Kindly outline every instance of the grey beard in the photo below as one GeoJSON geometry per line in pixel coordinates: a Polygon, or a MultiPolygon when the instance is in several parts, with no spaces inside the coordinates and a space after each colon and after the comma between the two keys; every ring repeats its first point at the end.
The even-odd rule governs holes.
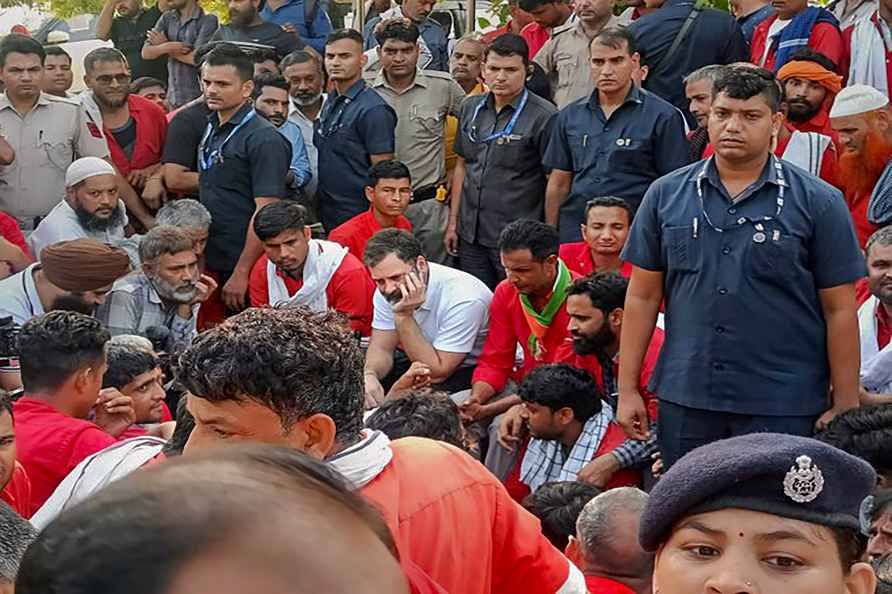
{"type": "Polygon", "coordinates": [[[297,105],[302,107],[309,106],[314,104],[320,100],[322,96],[322,92],[316,94],[309,99],[303,98],[298,97],[293,95],[291,97],[292,101],[297,105]]]}
{"type": "Polygon", "coordinates": [[[193,300],[197,292],[197,287],[195,283],[191,283],[188,288],[176,287],[166,281],[159,276],[150,274],[149,278],[161,298],[165,300],[174,302],[178,304],[188,304],[193,300]]]}
{"type": "Polygon", "coordinates": [[[124,214],[122,210],[118,204],[113,211],[112,215],[106,219],[101,218],[96,216],[77,205],[74,210],[82,227],[88,231],[106,231],[112,228],[123,226],[124,214]]]}

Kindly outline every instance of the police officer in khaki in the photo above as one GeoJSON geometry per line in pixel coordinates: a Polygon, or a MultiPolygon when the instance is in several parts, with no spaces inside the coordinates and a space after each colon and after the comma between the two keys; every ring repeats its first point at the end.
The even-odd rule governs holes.
{"type": "Polygon", "coordinates": [[[554,29],[551,37],[535,56],[534,61],[540,65],[548,76],[554,93],[554,101],[559,109],[577,100],[590,95],[594,89],[589,62],[591,42],[601,30],[608,27],[628,25],[622,18],[613,15],[614,0],[575,0],[575,18],[568,19],[566,23],[554,29]]]}
{"type": "Polygon", "coordinates": [[[447,115],[458,116],[465,96],[464,90],[448,73],[418,69],[419,47],[419,29],[411,20],[403,18],[383,20],[375,28],[380,63],[382,67],[371,86],[394,109],[398,117],[395,132],[395,155],[410,169],[413,185],[413,197],[406,214],[413,227],[414,234],[422,244],[428,260],[441,264],[448,264],[448,259],[444,245],[444,236],[449,214],[448,206],[437,200],[438,188],[442,186],[441,198],[445,198],[446,167],[444,130],[447,115]]]}
{"type": "Polygon", "coordinates": [[[7,89],[0,97],[0,131],[7,140],[15,154],[14,162],[0,167],[0,210],[14,216],[23,230],[30,231],[65,195],[64,177],[67,168],[74,159],[87,156],[107,158],[110,153],[99,125],[89,120],[76,100],[51,96],[40,92],[45,52],[39,43],[29,37],[13,34],[0,41],[0,72],[7,89]]]}

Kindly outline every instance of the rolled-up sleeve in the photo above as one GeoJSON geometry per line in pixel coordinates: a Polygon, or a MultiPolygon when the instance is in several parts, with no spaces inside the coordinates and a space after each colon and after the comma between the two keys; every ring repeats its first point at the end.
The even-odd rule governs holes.
{"type": "Polygon", "coordinates": [[[495,292],[490,307],[490,323],[487,337],[471,382],[484,382],[490,385],[497,393],[502,391],[514,367],[517,341],[512,322],[507,291],[503,290],[506,285],[500,283],[495,292]]]}

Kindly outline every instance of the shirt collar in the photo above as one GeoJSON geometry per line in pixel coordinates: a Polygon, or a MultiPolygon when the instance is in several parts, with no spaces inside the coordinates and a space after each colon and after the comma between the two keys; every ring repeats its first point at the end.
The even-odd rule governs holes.
{"type": "Polygon", "coordinates": [[[181,15],[180,15],[179,11],[176,11],[176,16],[178,21],[181,26],[190,21],[198,19],[204,16],[205,14],[203,10],[200,6],[196,6],[195,10],[189,18],[184,21],[180,19],[181,15]]]}
{"type": "MultiPolygon", "coordinates": [[[[486,95],[484,101],[488,109],[495,111],[494,95],[490,90],[486,95]]],[[[524,94],[522,89],[521,92],[505,107],[511,107],[512,110],[516,110],[519,106],[524,94]]]]}
{"type": "MultiPolygon", "coordinates": [[[[14,109],[8,97],[7,92],[4,91],[3,93],[0,93],[0,110],[7,108],[14,109]]],[[[45,93],[41,92],[35,105],[35,106],[45,105],[49,105],[50,101],[45,93]]]]}
{"type": "Polygon", "coordinates": [[[215,128],[221,128],[225,126],[230,127],[236,126],[242,123],[244,119],[253,107],[252,101],[246,101],[232,117],[225,123],[221,125],[219,122],[218,112],[211,112],[208,116],[209,120],[215,128]]]}
{"type": "MultiPolygon", "coordinates": [[[[750,196],[759,190],[766,184],[771,184],[779,187],[781,185],[787,186],[787,182],[777,179],[777,173],[773,165],[773,161],[778,157],[770,154],[759,178],[745,190],[741,196],[750,196]]],[[[715,161],[715,157],[711,156],[706,163],[706,178],[710,184],[725,193],[724,186],[720,178],[715,161]]],[[[699,174],[693,180],[699,179],[699,174]]]]}
{"type": "Polygon", "coordinates": [[[357,97],[367,86],[364,80],[361,77],[349,87],[345,93],[339,94],[336,89],[332,91],[331,95],[336,99],[341,97],[345,97],[351,100],[355,100],[357,97]]]}
{"type": "MultiPolygon", "coordinates": [[[[643,103],[644,95],[641,89],[633,82],[621,107],[627,103],[632,102],[639,104],[643,103]]],[[[589,97],[589,107],[594,111],[595,109],[600,107],[598,90],[596,88],[589,97]]]]}

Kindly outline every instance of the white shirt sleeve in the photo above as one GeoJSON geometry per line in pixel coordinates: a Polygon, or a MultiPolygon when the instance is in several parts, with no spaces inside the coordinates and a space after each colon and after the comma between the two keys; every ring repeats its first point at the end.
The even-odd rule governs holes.
{"type": "Polygon", "coordinates": [[[477,340],[478,333],[487,326],[489,307],[489,303],[482,299],[474,298],[469,300],[458,302],[449,307],[439,325],[436,337],[432,345],[437,351],[455,353],[470,353],[473,349],[477,340]]]}
{"type": "Polygon", "coordinates": [[[381,293],[380,291],[376,289],[373,298],[373,307],[374,311],[373,316],[372,328],[378,330],[383,330],[392,331],[396,329],[391,305],[381,293]]]}

